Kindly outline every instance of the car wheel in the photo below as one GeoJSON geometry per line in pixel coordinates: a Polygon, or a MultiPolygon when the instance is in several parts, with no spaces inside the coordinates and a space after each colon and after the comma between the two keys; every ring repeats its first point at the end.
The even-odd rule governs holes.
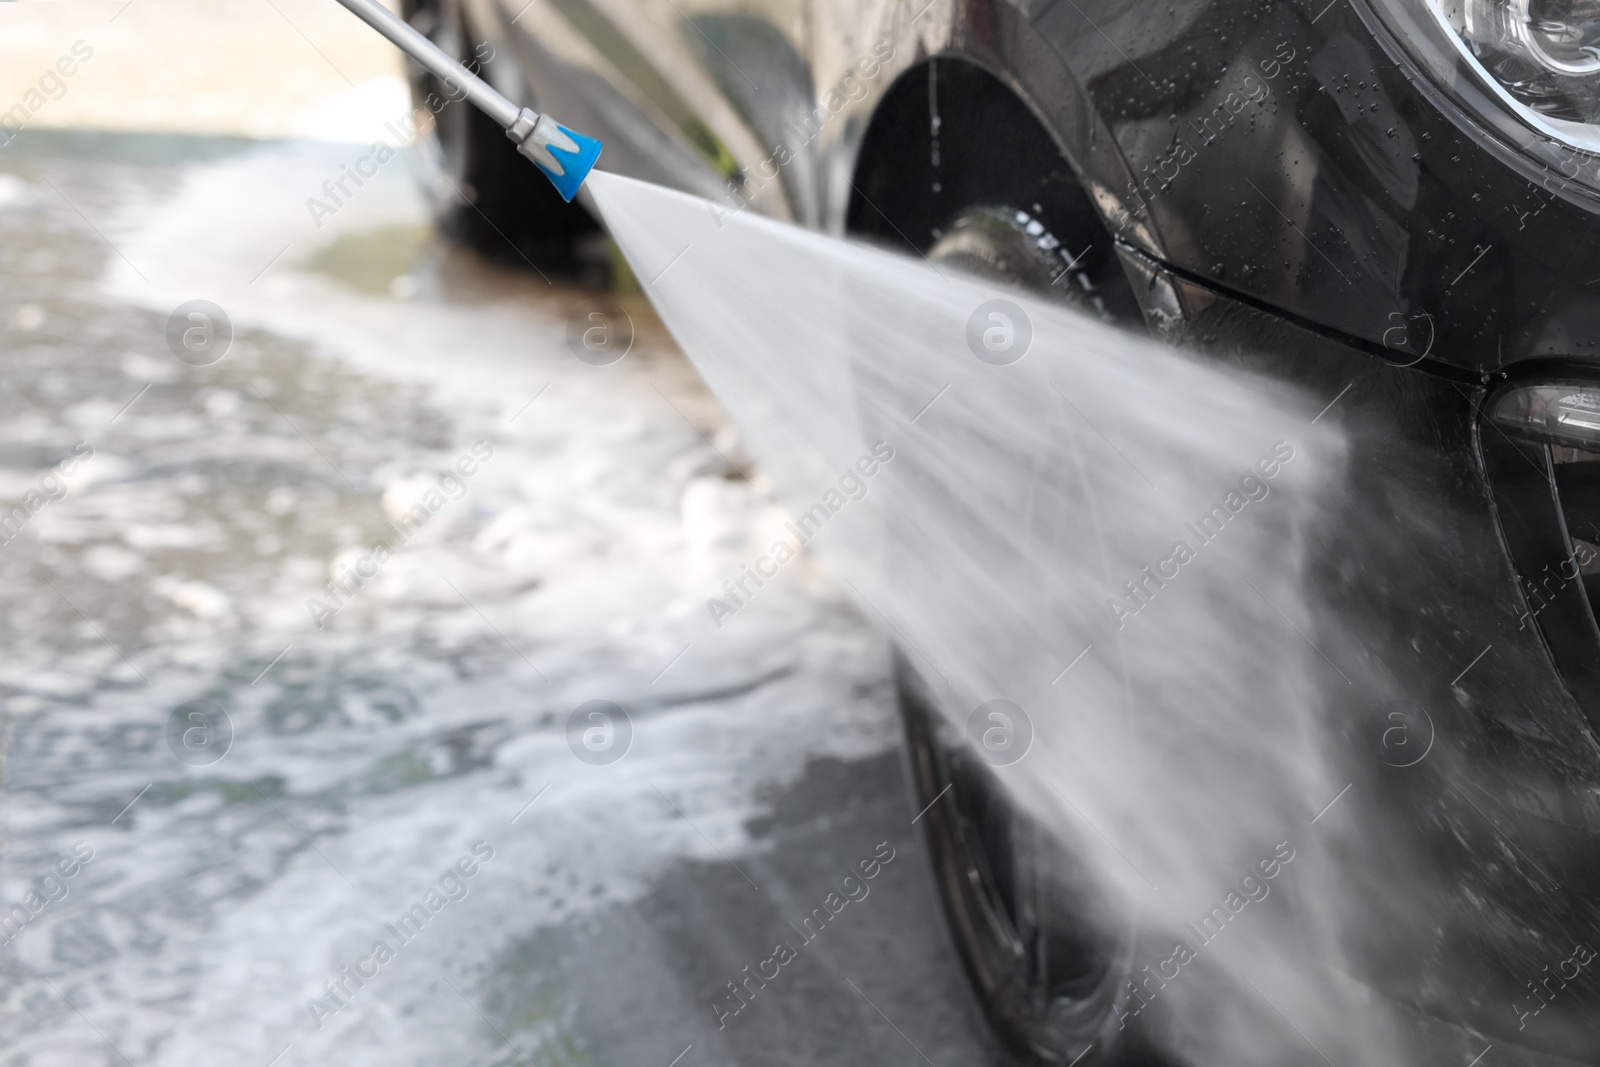
{"type": "Polygon", "coordinates": [[[1100,242],[1089,242],[1076,254],[1027,211],[1005,206],[981,206],[960,213],[943,231],[927,253],[929,259],[993,281],[1000,281],[1080,308],[1107,322],[1126,321],[1120,311],[1128,302],[1123,291],[1127,284],[1110,251],[1109,234],[1100,242]],[[1092,269],[1110,258],[1115,272],[1108,281],[1105,271],[1092,269]]]}
{"type": "Polygon", "coordinates": [[[992,1028],[1011,1052],[1033,1063],[1086,1067],[1111,1062],[1116,1051],[1116,1009],[1121,986],[1129,973],[1131,937],[1111,932],[1119,923],[1099,897],[1090,872],[1052,833],[1014,807],[992,769],[976,757],[902,663],[898,689],[906,732],[913,793],[948,926],[979,1002],[992,1028]]]}
{"type": "MultiPolygon", "coordinates": [[[[983,1009],[995,1032],[1014,1054],[1039,1064],[1110,1063],[1116,1054],[1118,998],[1131,969],[1132,936],[1127,919],[1108,906],[1085,865],[1059,835],[1016,808],[994,768],[979,758],[959,728],[938,711],[926,685],[905,659],[897,658],[897,689],[906,730],[913,792],[949,929],[983,1009]]],[[[963,211],[943,227],[927,256],[936,263],[1063,301],[1107,321],[1120,322],[1130,295],[1113,287],[1126,284],[1115,265],[1109,234],[1097,242],[1078,235],[1083,246],[1075,256],[1029,212],[1007,205],[983,205],[963,211]]]]}
{"type": "MultiPolygon", "coordinates": [[[[433,115],[432,127],[419,136],[417,145],[423,168],[423,182],[441,233],[495,259],[563,273],[587,273],[604,260],[598,225],[579,204],[567,204],[493,120],[420,65],[407,60],[408,79],[415,108],[433,115]]],[[[410,24],[481,77],[494,56],[493,47],[474,32],[460,0],[405,0],[401,12],[410,24]]]]}

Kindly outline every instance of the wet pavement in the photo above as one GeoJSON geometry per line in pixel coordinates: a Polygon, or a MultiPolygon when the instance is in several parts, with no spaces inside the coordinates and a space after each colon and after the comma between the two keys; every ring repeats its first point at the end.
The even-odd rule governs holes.
{"type": "Polygon", "coordinates": [[[351,145],[37,132],[0,154],[0,334],[5,340],[0,499],[12,522],[0,535],[4,788],[0,801],[0,906],[11,919],[0,954],[0,1064],[207,1064],[982,1064],[998,1062],[945,935],[906,794],[883,640],[810,561],[794,564],[720,630],[705,627],[705,599],[782,519],[710,397],[638,297],[620,296],[637,333],[627,357],[604,367],[574,359],[567,334],[596,295],[490,265],[435,241],[402,159],[318,227],[303,202],[362,149],[351,145]],[[866,861],[877,875],[843,901],[843,877],[866,861]],[[210,322],[172,314],[197,299],[210,322]]]}

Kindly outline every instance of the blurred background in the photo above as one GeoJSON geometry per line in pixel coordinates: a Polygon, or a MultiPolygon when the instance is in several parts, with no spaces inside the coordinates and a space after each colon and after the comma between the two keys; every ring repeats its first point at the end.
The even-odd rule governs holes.
{"type": "Polygon", "coordinates": [[[435,233],[414,147],[399,151],[327,215],[307,208],[411,108],[398,54],[330,0],[0,3],[0,337],[4,338],[0,431],[0,618],[6,655],[0,665],[0,1064],[165,1064],[972,1064],[995,1060],[942,929],[906,797],[885,649],[874,629],[807,560],[785,568],[728,630],[704,639],[706,581],[736,569],[784,518],[709,395],[621,270],[594,268],[574,279],[475,256],[435,233]],[[863,859],[890,857],[870,887],[734,1018],[715,1006],[863,859]],[[614,359],[573,344],[599,306],[620,331],[614,359]]]}

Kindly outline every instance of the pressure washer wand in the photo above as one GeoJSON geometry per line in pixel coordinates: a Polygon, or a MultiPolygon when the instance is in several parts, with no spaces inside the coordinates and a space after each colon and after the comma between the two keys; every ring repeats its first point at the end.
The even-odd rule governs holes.
{"type": "Polygon", "coordinates": [[[507,136],[518,145],[518,151],[533,161],[568,203],[573,199],[603,150],[601,141],[563,127],[548,115],[520,108],[376,0],[338,0],[347,8],[437,77],[451,90],[457,90],[506,130],[507,136]]]}

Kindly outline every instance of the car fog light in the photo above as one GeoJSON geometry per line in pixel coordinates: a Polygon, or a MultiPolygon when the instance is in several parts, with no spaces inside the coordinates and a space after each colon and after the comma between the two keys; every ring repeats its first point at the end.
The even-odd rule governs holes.
{"type": "Polygon", "coordinates": [[[1583,383],[1545,383],[1514,386],[1492,400],[1488,414],[1495,424],[1509,432],[1554,444],[1591,451],[1600,451],[1600,385],[1583,383]]]}

